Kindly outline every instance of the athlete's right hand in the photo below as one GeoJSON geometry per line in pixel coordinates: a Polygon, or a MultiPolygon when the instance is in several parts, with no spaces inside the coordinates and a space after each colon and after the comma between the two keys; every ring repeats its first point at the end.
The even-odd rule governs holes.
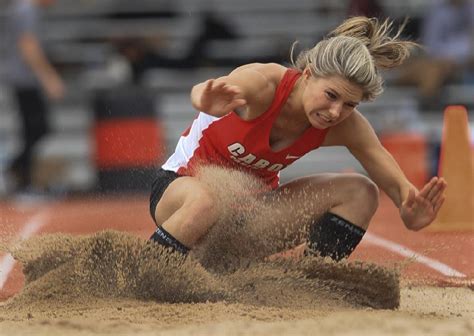
{"type": "Polygon", "coordinates": [[[204,87],[200,96],[194,103],[194,107],[201,111],[214,116],[222,116],[232,111],[237,108],[247,104],[246,100],[242,98],[242,90],[237,86],[228,84],[222,81],[216,82],[213,78],[204,82],[204,87]]]}

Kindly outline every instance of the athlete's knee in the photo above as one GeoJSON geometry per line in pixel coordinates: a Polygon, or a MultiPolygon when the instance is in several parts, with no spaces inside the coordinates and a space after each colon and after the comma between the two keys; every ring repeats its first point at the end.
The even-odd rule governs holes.
{"type": "Polygon", "coordinates": [[[184,206],[188,215],[186,220],[181,223],[186,227],[182,229],[189,229],[194,230],[198,229],[198,231],[205,230],[216,220],[218,213],[216,205],[215,199],[211,192],[205,189],[200,189],[195,192],[192,197],[185,202],[184,206]]]}
{"type": "Polygon", "coordinates": [[[187,202],[188,207],[192,210],[193,214],[203,216],[213,215],[216,211],[216,204],[215,199],[212,194],[208,191],[204,190],[201,190],[195,194],[192,199],[187,202]]]}
{"type": "MultiPolygon", "coordinates": [[[[165,196],[170,197],[173,191],[176,198],[174,203],[182,203],[174,212],[164,206],[158,208],[166,203],[160,203],[157,209],[157,213],[161,210],[170,212],[168,219],[161,222],[157,220],[158,228],[152,237],[152,240],[185,254],[198,240],[202,238],[216,220],[217,215],[213,194],[203,186],[198,184],[188,183],[188,187],[185,194],[180,193],[182,190],[173,190],[165,196]],[[175,201],[179,198],[179,202],[175,201]]],[[[168,202],[173,203],[170,199],[165,198],[168,202]]]]}
{"type": "Polygon", "coordinates": [[[351,174],[348,178],[347,188],[351,198],[355,200],[364,204],[367,209],[371,212],[375,212],[378,206],[379,202],[379,190],[376,184],[371,180],[365,176],[358,174],[351,174]]]}

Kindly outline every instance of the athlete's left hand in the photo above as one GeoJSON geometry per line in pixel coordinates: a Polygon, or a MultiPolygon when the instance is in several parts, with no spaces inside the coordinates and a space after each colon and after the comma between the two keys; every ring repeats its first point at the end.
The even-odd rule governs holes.
{"type": "Polygon", "coordinates": [[[411,230],[417,231],[431,224],[434,220],[445,199],[445,195],[444,192],[447,186],[446,182],[443,178],[433,177],[418,193],[415,189],[410,189],[407,197],[400,207],[400,215],[406,227],[411,230]]]}

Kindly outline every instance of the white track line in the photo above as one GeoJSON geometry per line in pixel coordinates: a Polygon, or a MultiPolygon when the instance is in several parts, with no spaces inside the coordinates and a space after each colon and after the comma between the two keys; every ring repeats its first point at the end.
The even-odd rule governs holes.
{"type": "MultiPolygon", "coordinates": [[[[49,208],[48,210],[44,210],[37,213],[26,222],[19,234],[20,239],[24,240],[29,238],[35,234],[40,228],[46,224],[49,213],[49,208]]],[[[0,290],[2,290],[9,276],[15,265],[15,261],[11,254],[7,254],[0,259],[0,290]]]]}
{"type": "Polygon", "coordinates": [[[364,236],[364,240],[368,243],[375,245],[396,253],[405,257],[412,258],[418,262],[446,276],[455,277],[466,277],[466,275],[456,270],[445,264],[438,261],[422,255],[406,247],[396,243],[383,238],[371,233],[367,232],[364,236]]]}

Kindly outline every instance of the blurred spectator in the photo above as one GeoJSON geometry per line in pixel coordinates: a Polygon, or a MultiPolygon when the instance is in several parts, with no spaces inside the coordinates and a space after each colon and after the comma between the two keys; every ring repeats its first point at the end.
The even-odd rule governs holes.
{"type": "Polygon", "coordinates": [[[474,52],[474,2],[470,0],[440,0],[431,3],[424,16],[421,31],[421,41],[427,52],[414,59],[403,68],[398,83],[403,84],[413,84],[418,87],[423,102],[430,104],[440,96],[440,90],[447,81],[467,79],[467,73],[473,70],[474,52]]]}
{"type": "Polygon", "coordinates": [[[22,125],[23,147],[19,154],[12,162],[7,170],[7,174],[14,179],[13,184],[17,190],[25,189],[31,186],[32,174],[32,160],[35,146],[41,138],[47,134],[49,130],[47,122],[48,104],[47,99],[59,99],[63,97],[65,89],[62,79],[45,56],[39,35],[42,9],[53,4],[55,0],[13,0],[6,11],[6,47],[6,82],[11,88],[16,101],[22,125]]]}

